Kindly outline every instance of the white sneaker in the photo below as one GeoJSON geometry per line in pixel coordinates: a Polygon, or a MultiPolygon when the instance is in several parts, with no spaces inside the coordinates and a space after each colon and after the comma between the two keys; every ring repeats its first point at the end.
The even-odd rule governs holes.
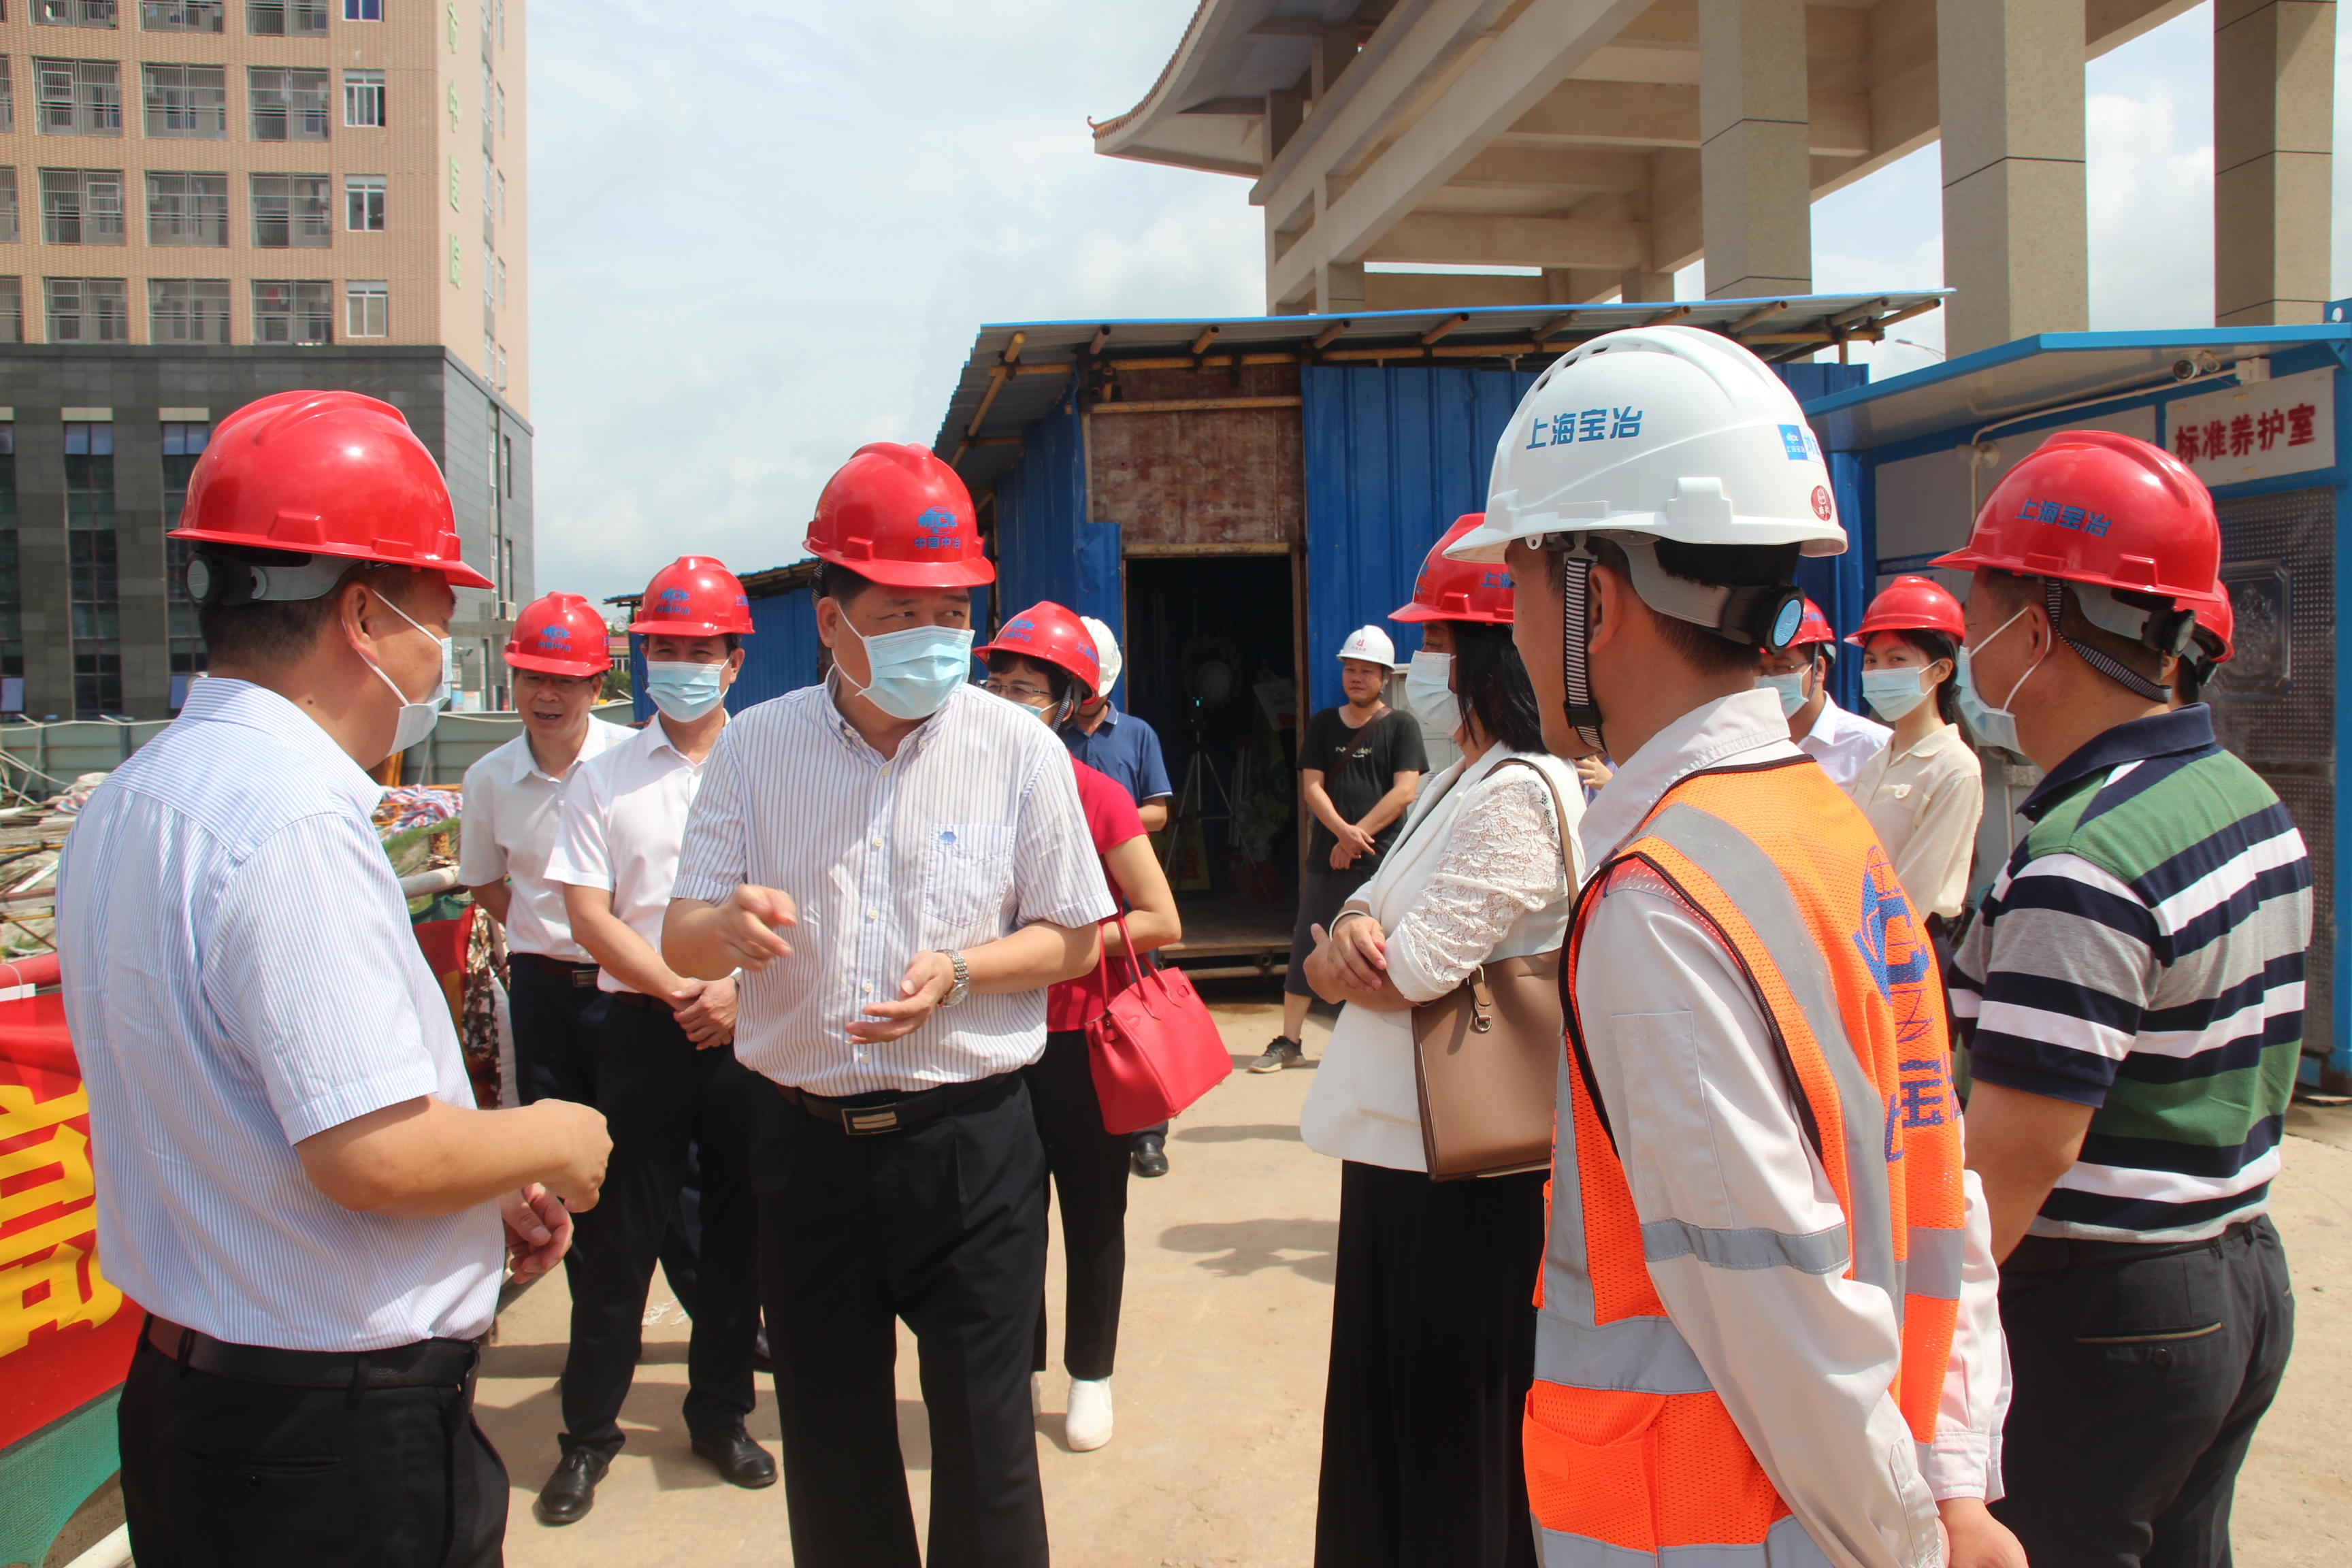
{"type": "Polygon", "coordinates": [[[1033,1373],[1031,1389],[1033,1417],[1042,1416],[1045,1412],[1043,1373],[1033,1373]]]}
{"type": "Polygon", "coordinates": [[[1083,1452],[1100,1448],[1111,1439],[1113,1433],[1112,1394],[1109,1381],[1073,1379],[1070,1385],[1066,1415],[1066,1439],[1071,1450],[1083,1452]]]}

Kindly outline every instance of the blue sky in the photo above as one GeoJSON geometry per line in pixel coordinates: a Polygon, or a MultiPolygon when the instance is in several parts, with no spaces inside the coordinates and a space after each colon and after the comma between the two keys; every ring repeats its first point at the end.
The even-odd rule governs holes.
{"type": "MultiPolygon", "coordinates": [[[[1151,85],[1196,0],[992,0],[985,7],[929,0],[711,0],[686,8],[652,0],[571,0],[532,9],[530,49],[533,395],[540,592],[628,593],[679,552],[713,553],[744,572],[793,561],[824,478],[866,439],[929,440],[980,321],[1254,313],[1263,309],[1262,229],[1242,181],[1097,158],[1085,120],[1122,113],[1151,85]]],[[[2210,321],[2210,14],[2202,5],[2089,67],[2091,321],[2097,327],[2200,325],[2210,321]]],[[[1938,151],[1933,145],[1814,207],[1815,281],[1824,292],[1940,285],[1938,151]]],[[[1934,312],[1874,351],[1883,374],[1931,363],[1942,345],[1934,312]]],[[[2335,295],[2352,292],[2352,171],[2337,165],[2335,295]]],[[[2352,79],[2352,28],[2339,35],[2338,80],[2352,79]]]]}

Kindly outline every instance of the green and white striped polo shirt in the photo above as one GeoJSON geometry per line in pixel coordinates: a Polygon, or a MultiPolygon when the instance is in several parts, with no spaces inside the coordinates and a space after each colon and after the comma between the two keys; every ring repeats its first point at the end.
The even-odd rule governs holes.
{"type": "Polygon", "coordinates": [[[2021,809],[2033,826],[1991,888],[1956,958],[1950,981],[1956,1018],[1974,1021],[1970,1066],[1976,1079],[2095,1108],[2076,1163],[2061,1178],[2031,1226],[2034,1235],[2145,1241],[2195,1240],[2264,1211],[2299,1056],[2312,913],[2312,876],[2305,845],[2280,798],[2242,761],[2218,746],[2204,706],[2117,725],[2053,772],[2021,809]]]}

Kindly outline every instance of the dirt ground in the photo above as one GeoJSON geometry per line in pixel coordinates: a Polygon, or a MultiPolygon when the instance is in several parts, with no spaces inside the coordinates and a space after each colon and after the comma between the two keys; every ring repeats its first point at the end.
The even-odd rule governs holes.
{"type": "MultiPolygon", "coordinates": [[[[1339,1169],[1299,1142],[1297,1119],[1312,1074],[1296,1070],[1261,1078],[1238,1073],[1177,1124],[1169,1177],[1130,1184],[1129,1274],[1116,1391],[1117,1437],[1103,1450],[1077,1455],[1061,1445],[1062,1376],[1051,1374],[1037,1433],[1055,1559],[1083,1568],[1301,1568],[1310,1561],[1339,1169]]],[[[557,1395],[568,1309],[560,1274],[532,1289],[504,1315],[480,1384],[481,1418],[514,1478],[507,1554],[514,1568],[586,1568],[690,1561],[699,1568],[790,1562],[782,1487],[751,1493],[728,1486],[690,1453],[678,1405],[685,1384],[686,1323],[657,1277],[648,1306],[647,1351],[623,1419],[629,1438],[587,1519],[558,1531],[537,1523],[530,1502],[557,1458],[557,1395]]],[[[2352,1562],[2352,1463],[2339,1439],[2343,1397],[2352,1386],[2352,1112],[2297,1110],[2275,1207],[2297,1280],[2298,1345],[2283,1397],[2263,1426],[2239,1491],[2235,1540],[2241,1568],[2318,1568],[2352,1562]]],[[[910,1339],[902,1332],[898,1412],[917,1521],[928,1507],[928,1442],[910,1339]]],[[[1228,1045],[1239,1060],[1256,1055],[1279,1017],[1261,991],[1216,1006],[1228,1045]]],[[[777,1428],[765,1381],[751,1431],[773,1449],[777,1428]]],[[[1309,1022],[1309,1057],[1318,1054],[1327,1026],[1309,1022]]],[[[1060,1300],[1059,1244],[1048,1289],[1060,1300]]]]}

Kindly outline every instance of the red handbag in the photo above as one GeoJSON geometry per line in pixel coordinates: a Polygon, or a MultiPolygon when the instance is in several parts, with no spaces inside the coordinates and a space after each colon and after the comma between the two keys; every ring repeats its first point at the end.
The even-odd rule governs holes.
{"type": "MultiPolygon", "coordinates": [[[[1135,955],[1130,937],[1127,959],[1137,973],[1136,984],[1109,999],[1103,1013],[1087,1025],[1090,1068],[1107,1133],[1122,1135],[1156,1126],[1194,1104],[1230,1074],[1234,1064],[1215,1024],[1187,975],[1172,968],[1145,968],[1135,955]]],[[[1108,952],[1106,942],[1098,969],[1104,991],[1109,991],[1108,952]]],[[[1117,917],[1122,936],[1129,932],[1123,909],[1117,917]]]]}

